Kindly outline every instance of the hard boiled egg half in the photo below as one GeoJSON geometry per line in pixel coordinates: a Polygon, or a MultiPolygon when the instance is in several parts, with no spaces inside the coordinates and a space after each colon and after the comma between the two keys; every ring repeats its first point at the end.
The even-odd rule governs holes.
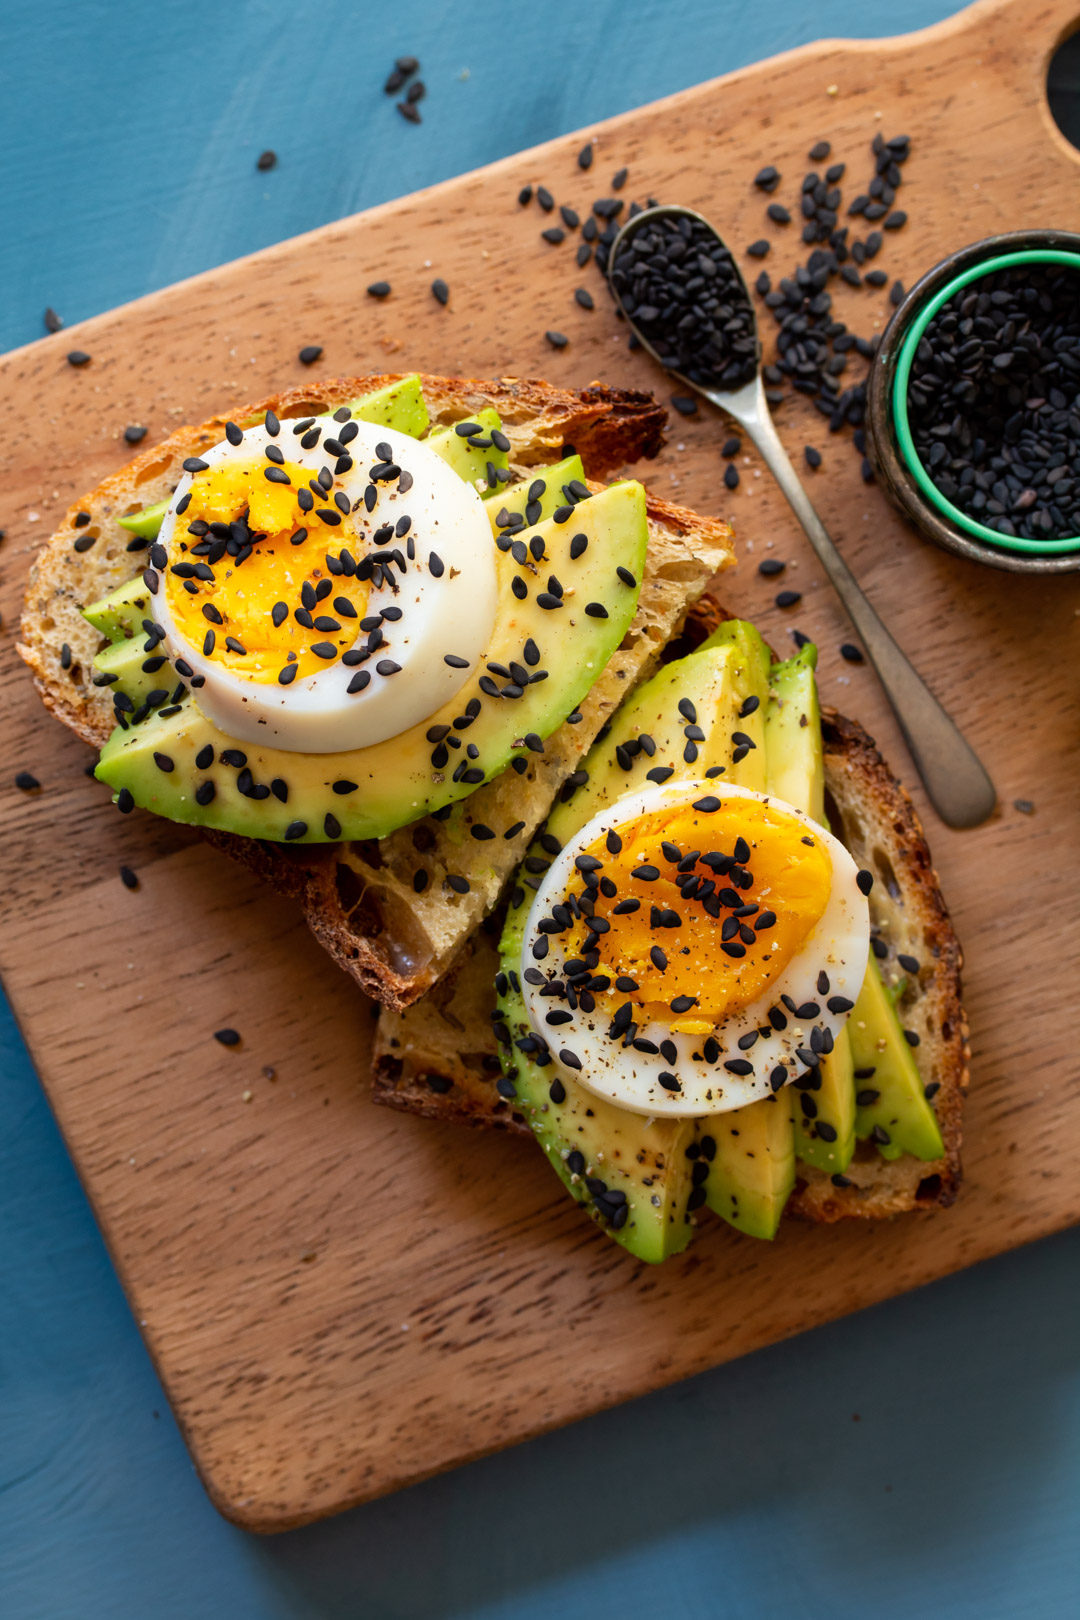
{"type": "Polygon", "coordinates": [[[280,422],[272,412],[256,426],[227,425],[225,440],[188,461],[151,552],[147,577],[167,652],[207,717],[232,738],[298,752],[327,753],[361,748],[400,734],[437,710],[460,689],[485,653],[496,612],[497,582],[492,530],[478,493],[428,446],[395,430],[358,421],[344,407],[333,416],[280,422]]]}
{"type": "Polygon", "coordinates": [[[530,1020],[562,1072],[596,1094],[639,1114],[701,1116],[737,1108],[768,1095],[816,1065],[830,1052],[864,981],[869,941],[868,906],[856,863],[835,837],[791,805],[752,790],[705,781],[657,786],[626,796],[591,819],[553,860],[536,893],[525,928],[520,977],[530,1020]]]}

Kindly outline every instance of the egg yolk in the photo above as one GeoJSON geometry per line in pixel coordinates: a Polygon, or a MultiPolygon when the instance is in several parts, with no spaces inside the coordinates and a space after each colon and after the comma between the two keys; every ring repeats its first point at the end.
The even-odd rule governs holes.
{"type": "MultiPolygon", "coordinates": [[[[638,1023],[662,1021],[675,1031],[702,1035],[758,998],[777,979],[822,916],[830,895],[831,861],[825,846],[802,822],[774,806],[739,797],[706,814],[684,804],[649,813],[590,846],[586,854],[602,864],[594,869],[593,916],[607,924],[596,946],[601,961],[594,972],[611,977],[610,999],[619,1004],[631,1001],[638,1023]],[[638,989],[628,993],[615,986],[618,976],[634,980],[638,989]]],[[[580,952],[586,927],[579,925],[571,942],[580,952]]]]}
{"type": "Polygon", "coordinates": [[[365,548],[350,517],[334,506],[333,491],[321,491],[310,510],[303,510],[297,498],[302,490],[310,492],[311,470],[286,462],[278,469],[290,482],[266,479],[267,460],[216,463],[193,477],[189,504],[177,521],[164,586],[178,631],[223,668],[263,684],[281,680],[282,672],[295,665],[296,676],[287,675],[282,685],[327,667],[356,642],[369,597],[369,585],[351,573],[331,575],[326,557],[348,549],[357,557],[365,548]],[[227,535],[213,526],[233,526],[230,549],[219,555],[227,535]]]}

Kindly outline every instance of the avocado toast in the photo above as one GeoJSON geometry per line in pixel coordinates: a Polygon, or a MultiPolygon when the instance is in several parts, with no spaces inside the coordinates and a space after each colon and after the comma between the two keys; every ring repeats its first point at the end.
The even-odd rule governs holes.
{"type": "MultiPolygon", "coordinates": [[[[133,461],[72,509],[34,566],[22,622],[22,649],[48,708],[105,756],[98,774],[114,788],[121,809],[136,803],[202,826],[207,837],[299,901],[320,943],[367,991],[390,1005],[405,1006],[438,978],[473,927],[490,911],[557,787],[572,770],[623,693],[650,669],[709,577],[732,561],[729,528],[650,497],[635,483],[603,488],[594,481],[660,446],[663,414],[650,397],[595,387],[575,393],[515,378],[491,383],[409,375],[348,378],[298,388],[181,431],[133,461]],[[238,743],[221,724],[206,726],[192,677],[162,661],[157,620],[145,612],[161,573],[154,562],[177,487],[216,476],[202,461],[235,434],[259,444],[271,462],[320,428],[339,465],[348,459],[349,431],[365,436],[366,425],[428,446],[486,501],[504,582],[528,576],[527,607],[552,593],[538,560],[561,546],[560,588],[570,591],[602,552],[612,557],[604,590],[582,587],[584,614],[539,606],[546,637],[521,633],[493,671],[468,670],[478,689],[450,712],[475,728],[467,739],[452,724],[406,756],[391,739],[373,746],[379,769],[330,768],[325,762],[308,776],[296,752],[285,767],[274,749],[238,743]],[[573,653],[560,646],[559,622],[574,618],[573,653]],[[440,797],[427,802],[415,787],[437,778],[440,797]],[[477,759],[488,708],[500,712],[477,759]],[[523,700],[518,668],[530,676],[523,700]]],[[[337,578],[328,601],[296,608],[296,618],[332,605],[339,614],[334,642],[306,642],[301,656],[345,644],[354,578],[337,578]]],[[[214,530],[198,541],[207,553],[183,564],[185,590],[213,568],[214,530]]],[[[210,615],[199,631],[222,641],[210,615]]]]}
{"type": "MultiPolygon", "coordinates": [[[[684,1249],[707,1207],[744,1233],[771,1239],[785,1210],[815,1221],[881,1216],[952,1201],[958,1183],[962,1101],[967,1081],[967,1030],[960,998],[960,954],[912,803],[860,726],[818,708],[811,644],[785,663],[773,662],[751,626],[722,620],[694,653],[668,663],[628,698],[582,763],[589,779],[559,798],[519,874],[500,928],[490,925],[474,935],[457,969],[407,1013],[380,1015],[373,1094],[382,1103],[427,1115],[506,1128],[535,1139],[570,1193],[608,1234],[639,1258],[656,1261],[684,1249]],[[869,897],[870,957],[853,1010],[827,1051],[810,1053],[760,1101],[701,1117],[663,1117],[625,1110],[580,1087],[556,1060],[565,1025],[544,1031],[525,1012],[521,992],[523,923],[553,858],[597,808],[623,799],[651,773],[668,783],[682,775],[767,792],[831,825],[873,883],[869,897]]],[[[707,598],[699,606],[698,623],[712,619],[707,598]]],[[[747,1059],[757,1042],[739,1043],[747,1059]]]]}

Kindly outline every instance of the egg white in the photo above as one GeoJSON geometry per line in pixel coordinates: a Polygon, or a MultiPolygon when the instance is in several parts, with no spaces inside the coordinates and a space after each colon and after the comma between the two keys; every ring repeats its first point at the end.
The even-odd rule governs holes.
{"type": "MultiPolygon", "coordinates": [[[[177,624],[163,587],[153,598],[153,615],[165,633],[164,645],[171,659],[181,658],[202,681],[193,695],[198,708],[229,737],[294,752],[331,753],[369,746],[406,731],[442,707],[466,683],[483,658],[494,626],[497,597],[496,559],[491,527],[479,493],[423,442],[391,429],[357,420],[358,433],[347,446],[354,468],[336,477],[324,503],[330,506],[338,489],[359,505],[352,518],[358,533],[327,529],[327,551],[347,546],[359,561],[377,528],[409,515],[416,556],[403,575],[395,568],[396,594],[386,582],[372,587],[366,612],[371,617],[390,604],[402,609],[401,619],[383,624],[383,646],[363,665],[372,679],[363,691],[351,694],[346,689],[357,670],[338,659],[287,686],[248,679],[205,656],[177,624]],[[370,467],[380,461],[376,444],[390,445],[396,464],[413,475],[413,486],[403,495],[394,481],[377,483],[378,501],[370,514],[362,502],[370,467]],[[375,667],[384,658],[399,664],[401,670],[383,677],[375,667]],[[428,558],[433,551],[445,565],[441,578],[430,572],[428,558]],[[466,662],[453,668],[444,661],[446,653],[466,662]]],[[[249,461],[275,442],[287,459],[316,473],[325,466],[333,473],[336,457],[321,449],[344,424],[327,416],[320,444],[305,451],[289,419],[275,436],[262,424],[245,429],[240,446],[225,440],[198,454],[206,464],[249,461]]],[[[180,540],[188,541],[186,517],[175,514],[194,476],[185,472],[170,502],[157,540],[167,554],[166,568],[181,560],[180,540]]],[[[404,550],[406,538],[387,542],[404,550]]],[[[364,644],[367,634],[357,630],[356,643],[364,644]]],[[[257,553],[242,566],[257,566],[257,553]]]]}
{"type": "Polygon", "coordinates": [[[836,1037],[849,1012],[831,1013],[825,1004],[831,996],[855,1002],[865,974],[869,944],[869,906],[857,883],[858,865],[835,837],[802,812],[773,796],[710,779],[653,786],[622,798],[593,817],[554,858],[537,891],[526,922],[520,967],[523,994],[533,1031],[544,1040],[560,1073],[624,1109],[643,1114],[696,1117],[727,1112],[773,1094],[770,1073],[783,1063],[788,1083],[806,1072],[807,1064],[796,1056],[796,1048],[809,1048],[814,1025],[836,1037]],[[655,1044],[674,1041],[676,1057],[639,1052],[606,1034],[612,1013],[625,996],[599,995],[595,1012],[588,1013],[542,993],[544,985],[561,978],[568,955],[560,934],[543,934],[537,926],[572,889],[580,893],[581,877],[573,865],[578,854],[649,813],[706,798],[751,799],[783,811],[803,824],[827,852],[831,865],[830,893],[825,910],[806,940],[763,995],[719,1024],[712,1033],[720,1048],[715,1064],[703,1060],[704,1035],[674,1034],[662,1021],[642,1026],[637,1035],[655,1044]],[[799,1008],[816,1003],[818,1015],[800,1021],[780,1001],[785,995],[799,1008]],[[751,1062],[753,1073],[735,1076],[724,1068],[726,1061],[751,1062]],[[788,1021],[780,1032],[769,1026],[768,1009],[777,1007],[788,1021]],[[659,1083],[660,1073],[676,1074],[683,1089],[676,1094],[659,1083]],[[571,1021],[554,1027],[545,1022],[552,1010],[571,1011],[571,1021]],[[739,1037],[767,1028],[748,1051],[738,1049],[739,1037]],[[546,940],[546,955],[537,961],[532,950],[539,938],[546,940]],[[829,991],[819,994],[816,982],[821,971],[828,975],[829,991]],[[565,1063],[559,1053],[569,1051],[580,1060],[581,1068],[565,1063]]]}

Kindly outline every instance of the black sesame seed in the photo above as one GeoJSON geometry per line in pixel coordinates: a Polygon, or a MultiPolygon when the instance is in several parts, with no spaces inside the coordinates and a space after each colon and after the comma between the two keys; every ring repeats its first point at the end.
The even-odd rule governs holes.
{"type": "Polygon", "coordinates": [[[862,869],[857,874],[856,880],[858,888],[864,896],[868,896],[872,889],[874,881],[873,874],[866,869],[862,869]]]}
{"type": "Polygon", "coordinates": [[[775,598],[775,605],[779,608],[784,609],[796,605],[802,598],[800,592],[788,589],[779,592],[775,598]]]}
{"type": "Polygon", "coordinates": [[[68,352],[66,359],[70,365],[77,368],[82,367],[89,363],[91,356],[87,352],[77,349],[68,352]]]}
{"type": "Polygon", "coordinates": [[[858,664],[864,663],[864,655],[859,647],[850,643],[845,643],[840,646],[840,653],[842,658],[849,663],[858,664]]]}
{"type": "Polygon", "coordinates": [[[447,306],[449,298],[449,288],[446,282],[440,278],[436,278],[431,285],[431,292],[436,301],[442,306],[447,306]]]}
{"type": "Polygon", "coordinates": [[[308,366],[312,365],[320,359],[323,353],[322,346],[313,344],[304,346],[299,352],[298,358],[301,364],[308,366]]]}
{"type": "Polygon", "coordinates": [[[241,1043],[241,1037],[239,1032],[232,1028],[226,1027],[214,1031],[214,1039],[226,1047],[236,1047],[241,1043]]]}
{"type": "Polygon", "coordinates": [[[567,347],[569,340],[565,334],[554,330],[547,330],[544,335],[551,347],[558,350],[567,347]]]}

